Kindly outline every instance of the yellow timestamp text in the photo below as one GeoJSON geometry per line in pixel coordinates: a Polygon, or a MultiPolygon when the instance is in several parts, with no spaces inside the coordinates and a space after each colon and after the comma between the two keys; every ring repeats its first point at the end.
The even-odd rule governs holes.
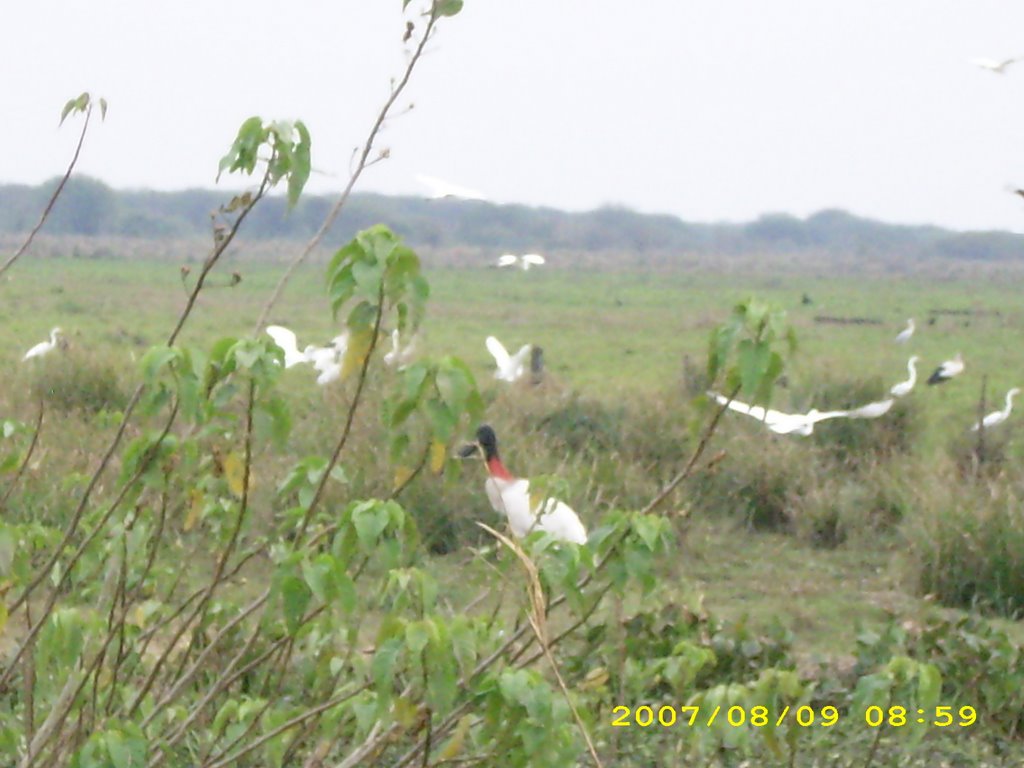
{"type": "MultiPolygon", "coordinates": [[[[765,706],[744,707],[740,705],[705,707],[695,705],[679,706],[666,704],[630,707],[622,705],[613,707],[610,725],[614,727],[712,727],[717,724],[735,727],[751,726],[758,728],[773,726],[779,728],[790,722],[802,727],[833,727],[839,722],[841,715],[837,707],[828,705],[817,708],[807,705],[794,707],[786,706],[774,712],[765,706]]],[[[887,707],[869,706],[864,710],[862,721],[870,728],[887,726],[896,728],[912,724],[940,727],[969,727],[977,721],[977,712],[972,706],[962,706],[955,710],[953,706],[938,706],[927,709],[911,709],[896,705],[887,707]]]]}

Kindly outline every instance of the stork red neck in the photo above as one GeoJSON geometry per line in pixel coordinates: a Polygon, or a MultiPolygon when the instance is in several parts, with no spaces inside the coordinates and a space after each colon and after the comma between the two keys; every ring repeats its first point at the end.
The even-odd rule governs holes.
{"type": "Polygon", "coordinates": [[[492,477],[510,481],[515,479],[513,475],[509,472],[497,455],[492,455],[486,462],[489,473],[492,477]]]}

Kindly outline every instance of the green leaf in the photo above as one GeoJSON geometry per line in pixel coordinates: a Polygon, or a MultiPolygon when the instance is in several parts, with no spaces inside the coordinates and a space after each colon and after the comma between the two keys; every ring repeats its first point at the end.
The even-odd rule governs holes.
{"type": "Polygon", "coordinates": [[[930,709],[936,705],[941,694],[942,686],[942,679],[941,674],[936,666],[930,663],[920,663],[918,670],[918,705],[925,709],[930,709]]]}
{"type": "Polygon", "coordinates": [[[312,595],[311,591],[303,580],[294,574],[286,574],[281,582],[282,606],[286,625],[290,634],[294,634],[300,626],[306,609],[312,595]]]}
{"type": "Polygon", "coordinates": [[[310,156],[311,140],[308,130],[302,121],[296,121],[294,127],[299,136],[292,159],[292,167],[288,179],[288,199],[290,208],[295,206],[309,177],[311,169],[311,160],[310,156]]]}
{"type": "Polygon", "coordinates": [[[387,527],[390,516],[387,507],[382,502],[371,500],[356,505],[352,512],[352,522],[360,541],[366,549],[372,547],[387,527]]]}
{"type": "Polygon", "coordinates": [[[434,13],[435,17],[448,17],[457,15],[463,9],[463,0],[435,0],[434,13]]]}

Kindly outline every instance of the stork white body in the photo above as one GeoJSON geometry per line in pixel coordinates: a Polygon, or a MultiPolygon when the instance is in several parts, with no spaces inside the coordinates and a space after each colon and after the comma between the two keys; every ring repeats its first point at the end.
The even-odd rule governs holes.
{"type": "Polygon", "coordinates": [[[941,384],[962,373],[965,367],[962,355],[958,352],[953,359],[945,361],[937,367],[927,381],[929,385],[941,384]]]}
{"type": "Polygon", "coordinates": [[[906,328],[897,335],[894,340],[896,343],[903,344],[907,343],[913,335],[915,331],[915,320],[909,317],[906,328]]]}
{"type": "Polygon", "coordinates": [[[528,480],[523,478],[505,479],[491,475],[485,482],[485,490],[493,509],[506,516],[512,532],[521,539],[534,530],[545,531],[558,540],[579,544],[587,543],[587,533],[577,514],[565,503],[555,498],[548,498],[531,508],[528,480]]]}
{"type": "Polygon", "coordinates": [[[24,361],[34,358],[38,358],[47,354],[57,347],[58,343],[57,337],[61,332],[60,327],[56,327],[51,330],[49,340],[36,344],[28,350],[22,359],[24,361]]]}
{"type": "Polygon", "coordinates": [[[978,431],[982,426],[986,429],[999,424],[1007,420],[1012,410],[1012,400],[1015,395],[1019,394],[1021,390],[1018,388],[1012,388],[1006,393],[1005,404],[1004,409],[993,412],[985,416],[980,423],[975,423],[971,430],[978,431]]]}
{"type": "Polygon", "coordinates": [[[510,355],[502,343],[494,336],[488,336],[485,341],[486,346],[495,361],[496,367],[494,377],[499,380],[510,382],[514,382],[518,380],[524,375],[532,346],[528,344],[522,346],[514,356],[510,355]]]}
{"type": "Polygon", "coordinates": [[[895,397],[902,397],[910,393],[915,385],[917,379],[916,364],[920,357],[915,355],[909,358],[907,367],[909,375],[908,379],[893,385],[890,389],[890,394],[895,397]]]}

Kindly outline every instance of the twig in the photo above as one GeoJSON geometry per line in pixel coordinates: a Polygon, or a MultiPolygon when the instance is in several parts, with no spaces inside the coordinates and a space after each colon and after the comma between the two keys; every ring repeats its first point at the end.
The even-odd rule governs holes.
{"type": "Polygon", "coordinates": [[[368,159],[376,138],[391,109],[405,88],[432,32],[438,17],[435,8],[435,0],[424,32],[414,53],[407,64],[404,74],[392,91],[376,119],[363,146],[358,162],[352,171],[347,185],[319,229],[285,271],[262,310],[254,330],[254,335],[261,332],[272,309],[279,299],[294,273],[319,244],[331,227],[347,201],[363,170],[371,164],[368,159]]]}
{"type": "Polygon", "coordinates": [[[84,123],[71,162],[47,203],[39,220],[20,247],[0,268],[0,277],[26,252],[36,235],[42,228],[71,175],[79,158],[88,127],[92,112],[92,103],[86,109],[84,123]]]}
{"type": "Polygon", "coordinates": [[[26,470],[37,444],[40,433],[44,415],[44,400],[40,397],[39,404],[39,409],[34,431],[31,441],[25,456],[18,469],[0,500],[0,511],[6,510],[6,504],[14,488],[17,484],[26,470]]]}

